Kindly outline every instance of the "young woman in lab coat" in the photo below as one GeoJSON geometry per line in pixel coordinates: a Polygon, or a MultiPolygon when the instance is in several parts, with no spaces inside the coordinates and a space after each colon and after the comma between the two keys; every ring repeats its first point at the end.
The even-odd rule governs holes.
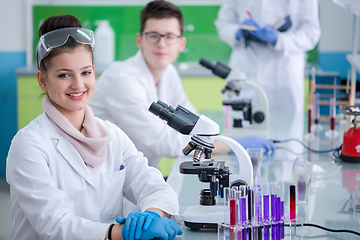
{"type": "MultiPolygon", "coordinates": [[[[183,156],[182,150],[190,140],[190,136],[183,135],[169,127],[165,122],[147,111],[151,104],[160,100],[175,108],[180,105],[193,112],[197,112],[188,99],[184,91],[179,74],[172,63],[176,60],[180,52],[185,48],[186,38],[182,36],[184,25],[183,15],[178,7],[169,2],[156,0],[148,3],[140,13],[140,33],[137,34],[136,39],[139,50],[136,55],[123,62],[114,62],[107,68],[97,81],[97,85],[94,95],[89,104],[97,117],[111,121],[124,130],[137,147],[149,160],[149,165],[156,167],[163,156],[172,158],[183,156]]],[[[246,138],[236,139],[245,148],[263,148],[265,153],[275,150],[274,144],[268,140],[257,136],[246,138]]],[[[214,152],[222,152],[231,151],[228,147],[216,141],[214,152]]]]}
{"type": "Polygon", "coordinates": [[[12,142],[7,159],[6,178],[10,185],[12,206],[12,238],[18,240],[29,239],[33,240],[48,239],[113,239],[150,239],[154,238],[171,239],[182,233],[177,223],[168,218],[178,213],[178,203],[176,194],[164,180],[158,170],[147,165],[147,159],[135,147],[128,137],[114,124],[96,118],[87,104],[92,97],[95,85],[95,68],[93,61],[94,36],[91,30],[81,28],[79,20],[72,15],[49,17],[39,29],[40,39],[37,52],[39,69],[37,76],[40,88],[47,93],[42,103],[44,112],[16,134],[12,142]],[[123,212],[122,205],[124,196],[139,207],[141,212],[132,213],[126,218],[121,217],[123,212]],[[111,224],[117,219],[120,224],[111,224]]]}

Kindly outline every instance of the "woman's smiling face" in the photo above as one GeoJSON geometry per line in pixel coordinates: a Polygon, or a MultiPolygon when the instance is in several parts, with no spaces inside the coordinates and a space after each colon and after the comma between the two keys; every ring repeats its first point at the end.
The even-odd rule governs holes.
{"type": "Polygon", "coordinates": [[[92,59],[92,55],[88,48],[82,46],[76,47],[78,48],[63,52],[51,58],[46,73],[40,72],[39,70],[38,79],[40,87],[43,91],[47,91],[49,98],[56,107],[65,117],[79,111],[83,111],[91,98],[93,94],[95,86],[95,68],[92,59]]]}

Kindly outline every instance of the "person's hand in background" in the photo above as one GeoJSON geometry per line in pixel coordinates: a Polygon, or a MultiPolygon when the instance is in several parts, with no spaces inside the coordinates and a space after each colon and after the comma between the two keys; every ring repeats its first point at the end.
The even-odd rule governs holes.
{"type": "Polygon", "coordinates": [[[262,28],[258,28],[258,30],[256,31],[248,31],[249,33],[257,38],[262,41],[265,42],[272,43],[270,44],[275,45],[277,40],[278,35],[278,31],[270,26],[271,25],[266,25],[266,26],[262,28]]]}
{"type": "Polygon", "coordinates": [[[246,27],[252,27],[257,29],[260,28],[257,22],[252,19],[248,19],[244,20],[239,29],[236,33],[236,39],[239,40],[243,37],[245,37],[246,40],[248,35],[246,32],[249,30],[243,30],[248,28],[246,27]]]}
{"type": "Polygon", "coordinates": [[[251,148],[260,148],[264,150],[264,154],[268,154],[276,152],[275,151],[275,146],[273,142],[273,141],[263,138],[259,136],[250,136],[252,137],[248,137],[235,139],[238,143],[244,147],[244,149],[251,148]]]}

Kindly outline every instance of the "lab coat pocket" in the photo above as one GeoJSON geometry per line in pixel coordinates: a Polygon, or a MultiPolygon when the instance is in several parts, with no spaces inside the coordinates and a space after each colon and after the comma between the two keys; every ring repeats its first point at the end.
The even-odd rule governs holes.
{"type": "Polygon", "coordinates": [[[104,193],[103,197],[105,206],[105,212],[107,216],[111,218],[115,218],[119,216],[122,216],[123,194],[123,187],[125,179],[126,172],[125,170],[121,170],[119,171],[103,173],[102,176],[103,185],[104,193]]]}

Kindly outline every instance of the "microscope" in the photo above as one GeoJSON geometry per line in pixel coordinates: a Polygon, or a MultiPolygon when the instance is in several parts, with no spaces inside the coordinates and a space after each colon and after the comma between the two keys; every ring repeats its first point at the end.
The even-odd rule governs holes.
{"type": "Polygon", "coordinates": [[[261,136],[265,138],[269,138],[269,105],[267,96],[263,89],[257,84],[251,81],[247,81],[245,74],[235,69],[232,69],[218,61],[215,66],[209,61],[202,58],[199,63],[203,66],[213,71],[213,74],[226,80],[226,85],[222,92],[224,95],[223,105],[227,110],[225,112],[227,122],[229,122],[222,134],[233,138],[244,137],[255,135],[261,136]],[[250,99],[245,99],[241,98],[241,88],[244,86],[250,86],[256,93],[258,100],[257,106],[254,107],[250,99]],[[228,109],[231,109],[229,113],[228,109]]]}
{"type": "Polygon", "coordinates": [[[211,188],[201,190],[200,197],[200,205],[188,207],[183,214],[185,225],[195,231],[205,230],[208,231],[217,231],[217,225],[224,217],[224,204],[216,204],[216,197],[219,191],[221,197],[224,197],[224,187],[243,185],[252,185],[253,181],[253,169],[250,157],[244,148],[237,141],[225,136],[219,135],[220,129],[217,123],[203,115],[198,116],[179,105],[176,109],[159,100],[157,103],[153,102],[149,109],[151,113],[166,121],[169,126],[184,135],[191,135],[191,140],[183,150],[184,155],[188,155],[194,150],[193,161],[185,161],[180,164],[180,173],[185,174],[193,174],[198,175],[199,181],[209,183],[211,188]],[[212,158],[212,151],[215,141],[219,141],[229,146],[236,156],[238,163],[238,174],[232,174],[224,161],[218,161],[212,158]]]}

